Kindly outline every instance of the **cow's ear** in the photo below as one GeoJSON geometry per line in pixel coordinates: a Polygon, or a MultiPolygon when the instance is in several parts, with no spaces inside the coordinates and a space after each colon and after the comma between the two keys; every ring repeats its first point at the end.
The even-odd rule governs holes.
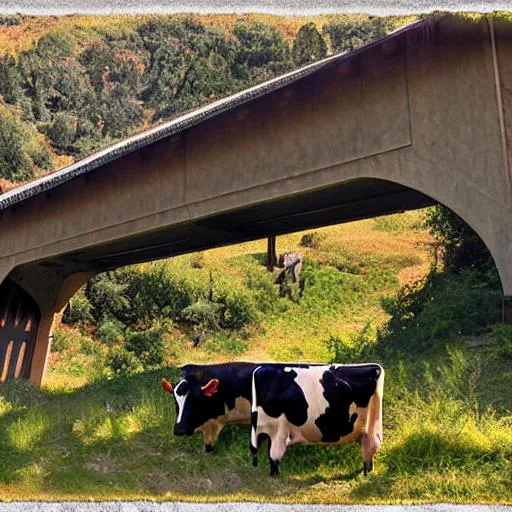
{"type": "Polygon", "coordinates": [[[164,378],[162,378],[161,383],[163,390],[171,394],[173,393],[173,387],[171,383],[164,378]]]}
{"type": "Polygon", "coordinates": [[[210,397],[217,392],[220,381],[217,379],[211,379],[208,383],[201,387],[202,392],[205,396],[210,397]]]}

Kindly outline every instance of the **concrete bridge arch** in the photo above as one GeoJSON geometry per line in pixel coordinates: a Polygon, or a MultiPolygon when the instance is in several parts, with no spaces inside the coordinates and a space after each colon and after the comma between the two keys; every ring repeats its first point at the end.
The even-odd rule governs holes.
{"type": "Polygon", "coordinates": [[[0,196],[0,284],[7,276],[36,300],[41,315],[30,374],[33,383],[42,383],[54,315],[92,274],[119,266],[302,229],[417,208],[440,202],[459,214],[479,235],[491,251],[499,271],[505,296],[512,296],[512,154],[509,143],[512,137],[512,27],[485,19],[475,22],[449,16],[423,20],[352,53],[334,56],[196,110],[119,143],[62,170],[0,196]]]}

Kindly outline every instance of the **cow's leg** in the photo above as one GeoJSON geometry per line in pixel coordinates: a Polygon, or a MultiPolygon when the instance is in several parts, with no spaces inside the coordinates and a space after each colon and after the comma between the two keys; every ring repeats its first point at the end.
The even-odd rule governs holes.
{"type": "Polygon", "coordinates": [[[360,441],[361,445],[361,450],[364,463],[363,471],[365,476],[373,470],[373,457],[381,445],[383,436],[382,427],[382,402],[384,379],[384,371],[381,367],[379,370],[376,390],[369,402],[368,430],[362,436],[360,441]]]}
{"type": "Polygon", "coordinates": [[[210,420],[203,425],[201,429],[202,430],[205,450],[208,454],[214,451],[214,446],[222,429],[223,429],[224,425],[214,420],[210,420]]]}
{"type": "Polygon", "coordinates": [[[364,433],[360,440],[361,450],[362,455],[364,464],[363,468],[364,476],[368,476],[366,475],[373,470],[373,458],[375,454],[380,447],[381,443],[380,435],[375,432],[370,432],[368,433],[364,433]]]}
{"type": "Polygon", "coordinates": [[[269,440],[269,456],[270,472],[270,476],[279,476],[279,464],[286,451],[287,443],[287,435],[283,435],[280,433],[269,440]]]}
{"type": "Polygon", "coordinates": [[[259,434],[257,437],[256,445],[252,445],[252,441],[250,446],[251,452],[253,456],[252,461],[252,465],[255,467],[259,466],[258,465],[258,455],[259,449],[267,436],[269,438],[269,442],[270,444],[270,439],[268,435],[266,434],[259,434]]]}

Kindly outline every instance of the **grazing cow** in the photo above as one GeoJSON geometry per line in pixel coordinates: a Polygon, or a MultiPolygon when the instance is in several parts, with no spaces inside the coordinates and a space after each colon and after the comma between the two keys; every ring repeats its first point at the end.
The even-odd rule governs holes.
{"type": "Polygon", "coordinates": [[[277,367],[294,366],[308,366],[291,363],[272,363],[230,362],[228,363],[200,365],[189,364],[182,367],[183,377],[174,387],[166,379],[162,379],[162,386],[165,391],[174,395],[176,410],[176,422],[173,433],[178,436],[185,435],[191,435],[195,432],[202,432],[206,451],[211,452],[219,434],[225,425],[238,423],[245,424],[250,424],[250,417],[252,382],[252,376],[255,369],[262,366],[277,367]]]}
{"type": "Polygon", "coordinates": [[[365,475],[373,469],[373,457],[382,443],[382,402],[384,379],[384,370],[379,364],[362,364],[358,365],[318,365],[307,367],[287,367],[279,368],[262,366],[254,370],[252,384],[251,433],[250,445],[253,456],[253,465],[257,465],[258,449],[265,437],[269,438],[270,475],[279,475],[279,463],[289,445],[298,443],[317,444],[343,444],[352,441],[360,443],[365,475]]]}

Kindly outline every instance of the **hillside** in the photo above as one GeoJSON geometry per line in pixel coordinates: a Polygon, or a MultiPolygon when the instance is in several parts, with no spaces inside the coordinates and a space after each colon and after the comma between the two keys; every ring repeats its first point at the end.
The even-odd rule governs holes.
{"type": "MultiPolygon", "coordinates": [[[[274,275],[265,270],[265,240],[221,248],[133,267],[101,276],[74,298],[64,318],[69,323],[56,330],[46,386],[40,392],[21,382],[4,384],[0,398],[0,452],[0,493],[4,499],[119,499],[240,500],[343,503],[464,502],[512,503],[512,422],[512,400],[507,390],[512,374],[512,329],[498,325],[478,336],[454,336],[438,329],[423,346],[411,332],[408,345],[382,337],[389,315],[383,308],[402,286],[424,276],[430,267],[432,238],[423,226],[425,212],[418,211],[278,237],[278,251],[299,250],[306,256],[304,296],[280,297],[274,275]],[[180,373],[176,366],[188,361],[223,361],[232,359],[354,362],[376,360],[386,367],[384,410],[384,444],[376,459],[376,469],[366,480],[358,473],[360,461],[356,446],[332,447],[294,446],[287,451],[280,479],[268,478],[264,455],[259,468],[251,468],[246,426],[232,426],[222,432],[215,454],[205,454],[198,434],[190,438],[173,437],[174,405],[158,384],[163,375],[175,382],[180,373]],[[186,316],[187,305],[221,305],[231,314],[217,318],[219,326],[209,328],[198,347],[193,347],[194,328],[205,328],[205,316],[186,316]],[[134,333],[150,352],[140,352],[132,345],[140,360],[124,356],[134,333]],[[150,364],[148,356],[158,345],[157,338],[162,340],[163,362],[150,364]]],[[[467,302],[472,292],[453,282],[467,302]]],[[[437,320],[446,322],[443,305],[437,305],[437,320]]]]}
{"type": "Polygon", "coordinates": [[[257,14],[244,16],[136,15],[38,17],[22,16],[0,16],[0,178],[16,185],[57,169],[149,126],[286,72],[332,53],[353,49],[411,21],[414,17],[369,17],[364,15],[303,17],[278,17],[257,14]]]}
{"type": "MultiPolygon", "coordinates": [[[[123,268],[95,276],[73,297],[54,333],[46,381],[41,391],[20,380],[0,385],[0,499],[133,499],[222,501],[231,500],[344,503],[475,502],[512,504],[512,327],[499,323],[502,292],[496,268],[482,240],[461,220],[440,206],[277,237],[277,252],[298,251],[305,256],[300,286],[287,280],[281,287],[275,283],[280,269],[266,270],[266,239],[123,268]],[[319,361],[336,363],[381,362],[386,370],[384,401],[384,444],[376,459],[375,471],[364,480],[357,446],[331,447],[293,446],[285,456],[280,479],[268,478],[265,455],[259,468],[251,468],[247,428],[239,425],[224,429],[215,454],[205,454],[198,435],[180,439],[171,434],[176,415],[172,401],[160,388],[160,378],[178,379],[182,363],[233,360],[319,361]]],[[[149,125],[337,51],[349,50],[388,32],[412,18],[371,18],[367,16],[292,18],[252,15],[248,16],[130,16],[0,17],[0,192],[54,170],[149,125]]]]}

